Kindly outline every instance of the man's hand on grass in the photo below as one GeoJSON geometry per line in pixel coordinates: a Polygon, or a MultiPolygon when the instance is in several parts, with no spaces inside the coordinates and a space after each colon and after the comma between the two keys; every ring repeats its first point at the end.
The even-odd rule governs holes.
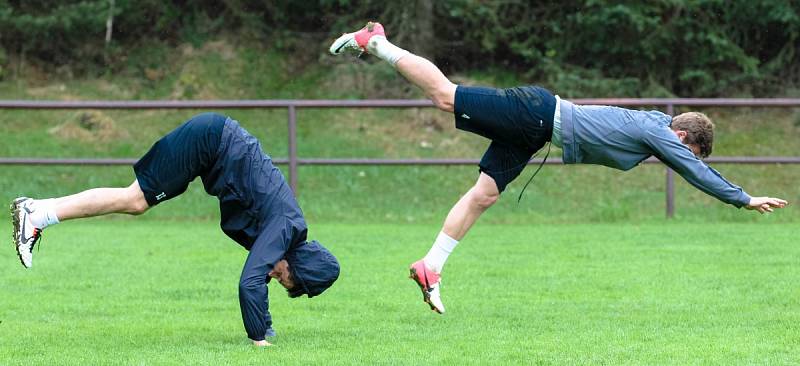
{"type": "Polygon", "coordinates": [[[789,203],[783,199],[768,197],[751,197],[750,203],[744,207],[749,210],[755,210],[761,213],[772,212],[774,208],[783,208],[789,203]]]}

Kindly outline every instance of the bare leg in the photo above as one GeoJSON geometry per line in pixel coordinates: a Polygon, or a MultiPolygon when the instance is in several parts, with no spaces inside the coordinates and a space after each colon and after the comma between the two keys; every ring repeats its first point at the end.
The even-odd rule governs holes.
{"type": "Polygon", "coordinates": [[[454,109],[455,93],[457,85],[452,83],[435,65],[426,59],[412,54],[408,54],[398,60],[394,67],[407,79],[422,90],[434,103],[440,110],[452,113],[454,109]]]}
{"type": "Polygon", "coordinates": [[[451,209],[445,220],[442,230],[431,248],[424,258],[411,264],[410,269],[410,278],[417,283],[422,291],[424,300],[435,312],[444,313],[444,305],[441,299],[440,290],[440,274],[449,254],[453,251],[459,240],[463,238],[482,213],[490,207],[498,200],[500,193],[493,178],[485,174],[481,173],[476,183],[451,209]]]}
{"type": "Polygon", "coordinates": [[[125,188],[97,188],[84,191],[73,195],[57,198],[52,201],[55,212],[60,221],[104,215],[114,213],[122,213],[136,215],[144,213],[149,207],[145,199],[143,192],[139,186],[138,181],[134,181],[131,185],[125,188]]]}
{"type": "MultiPolygon", "coordinates": [[[[466,234],[483,212],[496,202],[500,194],[495,181],[488,175],[481,173],[476,183],[451,209],[445,220],[442,230],[427,255],[421,260],[414,262],[410,267],[410,276],[420,287],[425,302],[436,312],[443,313],[444,309],[439,290],[441,270],[447,258],[458,243],[466,234]]],[[[367,27],[356,33],[345,34],[332,44],[331,53],[338,54],[343,47],[349,45],[353,48],[359,42],[358,38],[375,31],[378,35],[369,39],[367,47],[368,51],[393,65],[399,73],[423,91],[433,102],[438,109],[453,114],[457,87],[444,75],[441,70],[428,60],[410,53],[388,42],[383,35],[382,25],[368,23],[367,27]]]]}
{"type": "Polygon", "coordinates": [[[383,26],[379,23],[369,22],[364,28],[352,33],[346,33],[334,41],[330,48],[330,52],[335,55],[341,54],[346,50],[357,50],[361,53],[365,50],[390,64],[412,83],[421,89],[435,104],[440,109],[447,112],[453,112],[456,87],[433,63],[426,59],[415,55],[389,42],[384,33],[383,26]]]}
{"type": "MultiPolygon", "coordinates": [[[[451,113],[454,111],[455,95],[457,85],[451,82],[433,63],[426,59],[410,53],[398,59],[394,65],[397,70],[407,79],[422,90],[434,103],[440,110],[451,113]]],[[[485,174],[481,173],[475,185],[452,207],[444,223],[442,231],[454,240],[461,240],[484,211],[496,202],[500,194],[493,178],[485,174]]]]}
{"type": "Polygon", "coordinates": [[[32,264],[33,247],[41,237],[42,229],[66,220],[103,215],[111,213],[124,213],[137,215],[146,211],[149,207],[139,186],[138,181],[134,181],[131,185],[125,188],[101,188],[91,189],[71,196],[40,200],[21,197],[14,200],[11,205],[12,213],[13,235],[18,256],[24,267],[30,268],[32,264]]]}
{"type": "Polygon", "coordinates": [[[466,234],[481,215],[499,199],[500,194],[493,178],[481,172],[479,177],[476,183],[451,209],[445,220],[442,230],[447,235],[456,240],[461,240],[466,234]]]}
{"type": "MultiPolygon", "coordinates": [[[[462,239],[484,211],[490,207],[498,200],[500,193],[493,178],[485,174],[481,173],[475,185],[452,207],[445,220],[441,233],[445,234],[446,238],[438,238],[431,250],[426,257],[425,265],[428,269],[440,272],[445,260],[458,241],[462,239]],[[440,239],[450,244],[438,245],[440,239]]],[[[451,113],[454,111],[456,85],[449,80],[433,63],[426,59],[409,53],[398,59],[394,66],[405,78],[418,87],[429,97],[440,110],[451,113]]]]}

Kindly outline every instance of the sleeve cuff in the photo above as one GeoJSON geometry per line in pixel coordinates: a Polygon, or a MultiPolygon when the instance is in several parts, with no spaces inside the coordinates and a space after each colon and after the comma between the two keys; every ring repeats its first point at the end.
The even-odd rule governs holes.
{"type": "Polygon", "coordinates": [[[752,197],[743,191],[742,192],[738,201],[733,204],[738,208],[741,208],[748,205],[750,202],[751,198],[752,197]]]}

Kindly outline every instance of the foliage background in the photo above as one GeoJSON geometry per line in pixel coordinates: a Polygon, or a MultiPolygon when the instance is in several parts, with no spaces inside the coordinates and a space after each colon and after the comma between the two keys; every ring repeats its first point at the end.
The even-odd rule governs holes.
{"type": "MultiPolygon", "coordinates": [[[[179,99],[287,99],[418,98],[423,96],[390,67],[372,57],[332,57],[325,52],[331,40],[373,18],[386,24],[390,38],[401,46],[434,59],[455,82],[471,85],[511,86],[528,83],[542,84],[564,97],[755,96],[762,97],[797,96],[797,4],[784,1],[661,1],[639,2],[568,1],[560,3],[511,1],[187,1],[115,0],[113,10],[109,1],[0,1],[0,38],[3,73],[0,82],[0,99],[96,100],[179,99]],[[109,12],[114,17],[110,42],[104,42],[109,12]]],[[[450,207],[475,181],[476,167],[302,167],[299,173],[299,200],[310,222],[440,223],[450,207]]],[[[650,164],[625,173],[597,166],[547,166],[517,204],[515,199],[532,170],[510,185],[503,199],[480,220],[493,223],[662,222],[664,215],[664,169],[650,164]]],[[[302,158],[479,158],[488,144],[485,139],[455,130],[450,114],[424,109],[303,109],[298,112],[298,152],[302,158]]],[[[142,156],[155,140],[198,111],[60,111],[6,110],[0,113],[0,157],[131,158],[142,156]]],[[[704,110],[718,124],[714,156],[795,156],[800,146],[800,113],[796,109],[730,108],[704,110]]],[[[1,166],[0,171],[0,201],[7,202],[18,196],[61,196],[97,186],[124,186],[132,180],[130,167],[47,167],[1,166]]],[[[796,204],[775,215],[757,215],[722,204],[677,179],[677,219],[687,221],[798,222],[796,204]]],[[[714,167],[753,195],[771,195],[797,202],[800,165],[720,165],[714,167]]],[[[265,151],[277,158],[287,156],[286,110],[225,110],[262,141],[265,151]]],[[[196,183],[187,194],[144,215],[144,219],[217,218],[218,208],[196,183]]]]}
{"type": "Polygon", "coordinates": [[[541,81],[571,97],[604,95],[625,96],[768,96],[783,93],[796,93],[800,69],[797,38],[800,33],[800,4],[790,0],[668,0],[646,1],[571,0],[552,2],[509,0],[415,0],[396,2],[373,0],[248,1],[236,0],[187,0],[181,1],[129,0],[110,0],[22,1],[0,0],[0,63],[3,77],[13,77],[14,63],[23,60],[38,63],[65,74],[118,73],[151,67],[165,61],[157,55],[143,55],[142,48],[151,49],[157,44],[172,46],[187,42],[197,45],[224,33],[237,42],[259,42],[303,55],[298,60],[301,65],[316,62],[333,33],[349,30],[369,19],[377,19],[389,26],[391,38],[410,49],[432,58],[446,69],[511,69],[524,79],[541,81]],[[111,42],[105,43],[106,23],[110,13],[114,16],[111,42]]]}

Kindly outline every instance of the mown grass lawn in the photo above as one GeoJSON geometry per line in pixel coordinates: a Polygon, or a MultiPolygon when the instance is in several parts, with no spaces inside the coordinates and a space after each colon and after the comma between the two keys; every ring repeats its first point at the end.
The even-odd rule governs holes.
{"type": "Polygon", "coordinates": [[[392,225],[312,224],[310,234],[331,248],[343,264],[340,280],[324,295],[311,299],[288,299],[278,284],[270,284],[272,311],[278,336],[271,348],[257,349],[249,345],[241,323],[237,294],[238,275],[247,252],[221,234],[213,221],[160,221],[144,219],[70,221],[47,230],[31,270],[22,269],[9,242],[0,261],[0,365],[117,364],[598,364],[796,364],[800,362],[800,303],[797,226],[792,224],[681,224],[479,225],[456,250],[444,271],[443,294],[448,313],[440,316],[430,312],[405,272],[408,263],[425,254],[439,227],[432,225],[392,225]]]}

